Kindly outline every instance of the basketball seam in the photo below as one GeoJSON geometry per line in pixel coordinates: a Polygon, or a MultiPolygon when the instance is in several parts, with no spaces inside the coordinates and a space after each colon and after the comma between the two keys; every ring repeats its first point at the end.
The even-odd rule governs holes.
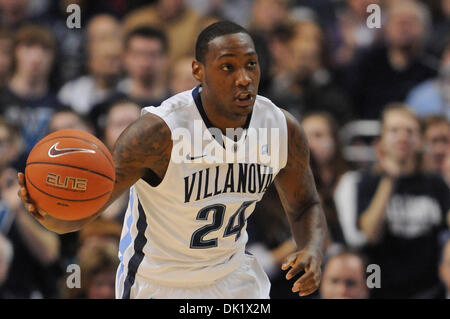
{"type": "Polygon", "coordinates": [[[73,199],[68,199],[52,195],[42,190],[33,184],[29,178],[27,177],[26,176],[27,181],[35,188],[42,193],[53,198],[67,201],[76,202],[82,202],[95,200],[100,198],[112,192],[107,192],[100,195],[96,197],[92,198],[79,200],[73,199]]]}
{"type": "Polygon", "coordinates": [[[29,162],[31,163],[27,163],[26,166],[38,164],[43,164],[61,166],[68,167],[86,171],[91,173],[96,174],[105,178],[113,182],[115,182],[115,180],[108,176],[104,174],[88,169],[72,165],[60,163],[46,162],[29,162]]]}
{"type": "Polygon", "coordinates": [[[81,140],[90,144],[93,146],[94,146],[103,153],[110,164],[112,165],[113,169],[115,169],[115,167],[113,163],[104,151],[99,146],[92,142],[86,139],[80,137],[72,136],[57,136],[59,137],[54,137],[38,142],[35,147],[36,147],[43,143],[57,139],[62,138],[72,138],[81,140]]]}

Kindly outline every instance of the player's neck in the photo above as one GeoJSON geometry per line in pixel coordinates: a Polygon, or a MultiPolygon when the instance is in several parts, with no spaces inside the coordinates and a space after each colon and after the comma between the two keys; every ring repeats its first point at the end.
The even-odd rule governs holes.
{"type": "Polygon", "coordinates": [[[247,121],[247,118],[249,115],[238,116],[231,118],[219,111],[217,107],[213,102],[214,101],[209,100],[207,95],[202,94],[200,95],[203,107],[203,108],[209,121],[212,125],[212,126],[217,128],[221,130],[223,134],[226,134],[226,129],[236,129],[242,127],[244,127],[247,121]]]}

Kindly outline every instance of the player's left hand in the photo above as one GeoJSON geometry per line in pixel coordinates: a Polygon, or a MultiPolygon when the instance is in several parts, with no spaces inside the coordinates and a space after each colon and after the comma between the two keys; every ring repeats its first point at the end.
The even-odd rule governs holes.
{"type": "Polygon", "coordinates": [[[320,249],[312,248],[304,248],[304,249],[293,253],[287,257],[281,268],[284,270],[291,268],[286,275],[287,280],[291,279],[303,270],[306,272],[293,284],[292,291],[294,292],[298,292],[300,296],[306,296],[311,294],[317,290],[320,284],[322,274],[321,270],[322,256],[320,249]]]}

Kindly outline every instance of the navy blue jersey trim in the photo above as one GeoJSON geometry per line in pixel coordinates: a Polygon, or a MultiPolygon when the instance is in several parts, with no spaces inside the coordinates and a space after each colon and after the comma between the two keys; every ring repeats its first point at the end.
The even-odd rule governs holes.
{"type": "MultiPolygon", "coordinates": [[[[214,127],[207,116],[202,103],[200,93],[200,89],[201,85],[197,85],[192,92],[192,95],[198,110],[207,128],[209,129],[214,127]]],[[[246,121],[243,127],[243,129],[248,129],[251,119],[253,111],[247,116],[247,117],[246,121]]]]}
{"type": "Polygon", "coordinates": [[[124,282],[124,289],[122,299],[130,299],[131,287],[134,285],[136,272],[144,257],[143,249],[147,241],[145,234],[148,224],[147,226],[146,215],[138,198],[138,209],[139,215],[136,226],[137,226],[138,233],[134,241],[134,254],[129,261],[128,266],[128,270],[127,275],[124,282]]]}

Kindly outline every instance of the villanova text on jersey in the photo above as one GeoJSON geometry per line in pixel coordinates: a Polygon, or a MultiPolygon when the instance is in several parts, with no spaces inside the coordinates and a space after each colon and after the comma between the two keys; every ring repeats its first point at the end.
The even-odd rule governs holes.
{"type": "Polygon", "coordinates": [[[252,163],[230,163],[225,166],[216,166],[213,168],[208,168],[195,172],[188,176],[184,177],[185,191],[185,203],[195,200],[196,201],[213,196],[229,193],[264,193],[273,179],[273,168],[268,166],[252,163]],[[219,184],[219,180],[224,182],[219,184]],[[224,180],[221,175],[225,176],[224,180]]]}

